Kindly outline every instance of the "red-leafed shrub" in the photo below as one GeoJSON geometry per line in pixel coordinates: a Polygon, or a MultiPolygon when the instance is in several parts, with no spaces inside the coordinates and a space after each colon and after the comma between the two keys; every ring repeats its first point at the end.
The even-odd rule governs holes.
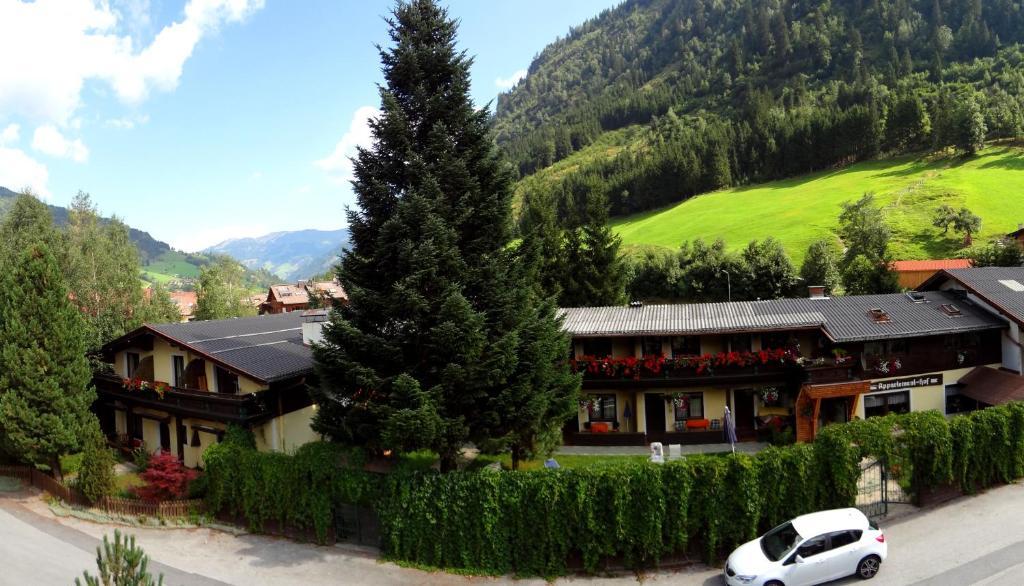
{"type": "Polygon", "coordinates": [[[178,459],[169,452],[161,451],[151,457],[148,468],[139,476],[146,484],[135,489],[136,495],[141,499],[149,501],[160,501],[183,498],[188,494],[188,484],[198,476],[197,472],[184,467],[178,459]]]}

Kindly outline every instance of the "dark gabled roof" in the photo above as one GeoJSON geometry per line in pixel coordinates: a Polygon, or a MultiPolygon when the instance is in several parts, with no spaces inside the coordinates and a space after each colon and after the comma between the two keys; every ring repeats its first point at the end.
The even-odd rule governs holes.
{"type": "Polygon", "coordinates": [[[299,311],[255,317],[163,324],[147,324],[138,330],[108,344],[105,348],[112,349],[136,337],[141,333],[150,332],[256,380],[267,383],[308,374],[313,371],[313,359],[311,349],[303,344],[302,333],[303,319],[299,311]]]}
{"type": "Polygon", "coordinates": [[[837,342],[876,340],[994,329],[1006,326],[1001,320],[951,294],[939,292],[922,293],[923,300],[917,303],[904,294],[896,294],[819,298],[786,299],[744,302],[602,307],[561,309],[565,330],[575,336],[672,335],[722,334],[726,333],[807,329],[820,329],[837,342]],[[882,309],[889,318],[882,324],[870,316],[871,309],[882,309]],[[941,309],[942,304],[955,304],[961,314],[953,318],[941,309]]]}
{"type": "Polygon", "coordinates": [[[923,290],[940,288],[946,281],[953,279],[1006,316],[1019,324],[1024,324],[1024,267],[977,267],[979,268],[958,269],[941,271],[923,283],[919,288],[923,290]]]}
{"type": "Polygon", "coordinates": [[[942,292],[922,292],[922,301],[916,302],[905,294],[894,294],[843,296],[817,300],[811,298],[805,301],[815,303],[825,301],[822,311],[826,315],[825,332],[835,341],[863,341],[922,336],[1005,328],[1005,323],[997,317],[955,295],[942,292]],[[880,309],[889,317],[887,322],[879,322],[868,315],[872,309],[880,309]],[[942,305],[954,305],[960,314],[952,317],[942,310],[942,305]]]}
{"type": "Polygon", "coordinates": [[[574,335],[587,336],[691,334],[804,329],[819,328],[825,320],[818,308],[795,303],[802,300],[785,299],[769,301],[656,305],[566,308],[561,311],[565,318],[563,328],[574,335]]]}

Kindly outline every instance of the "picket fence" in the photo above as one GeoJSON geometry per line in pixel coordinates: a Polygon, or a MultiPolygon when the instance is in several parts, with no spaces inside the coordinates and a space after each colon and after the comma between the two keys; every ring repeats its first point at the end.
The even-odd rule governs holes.
{"type": "Polygon", "coordinates": [[[95,504],[90,503],[81,492],[64,485],[45,473],[29,466],[11,465],[0,465],[0,476],[5,476],[18,478],[66,503],[78,506],[102,509],[108,513],[129,516],[143,516],[163,518],[183,518],[203,511],[204,503],[203,499],[197,499],[154,502],[114,497],[105,497],[95,504]]]}

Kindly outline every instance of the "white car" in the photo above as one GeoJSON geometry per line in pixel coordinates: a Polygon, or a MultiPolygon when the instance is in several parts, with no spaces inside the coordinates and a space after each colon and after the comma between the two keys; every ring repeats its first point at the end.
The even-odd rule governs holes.
{"type": "Polygon", "coordinates": [[[737,548],[728,558],[724,573],[725,582],[730,586],[807,586],[826,582],[854,574],[863,579],[873,578],[887,556],[887,544],[883,532],[858,509],[850,508],[824,511],[803,515],[776,527],[761,537],[737,548]]]}

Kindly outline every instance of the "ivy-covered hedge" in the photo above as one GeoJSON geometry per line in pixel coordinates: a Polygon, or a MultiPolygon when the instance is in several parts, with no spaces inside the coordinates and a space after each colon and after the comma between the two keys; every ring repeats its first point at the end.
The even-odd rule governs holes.
{"type": "Polygon", "coordinates": [[[326,539],[335,510],[342,502],[375,506],[382,525],[382,550],[387,558],[424,565],[487,573],[551,576],[565,573],[575,559],[589,572],[598,571],[607,559],[619,559],[629,567],[652,566],[668,555],[693,552],[711,560],[783,521],[806,512],[854,505],[863,458],[883,460],[912,496],[952,483],[967,493],[1024,476],[1024,405],[1012,404],[949,419],[937,412],[919,412],[826,426],[813,443],[768,448],[754,455],[694,456],[660,465],[642,463],[520,472],[467,471],[450,473],[400,471],[384,476],[366,473],[358,453],[326,442],[306,445],[293,456],[259,452],[231,441],[210,448],[205,455],[210,484],[209,508],[244,516],[257,532],[267,520],[314,530],[320,542],[326,539]]]}
{"type": "Polygon", "coordinates": [[[245,517],[252,531],[261,532],[266,521],[273,521],[284,527],[314,530],[318,542],[323,543],[327,540],[337,503],[372,504],[378,499],[380,476],[362,470],[365,459],[360,451],[325,442],[316,442],[304,445],[293,455],[258,451],[242,442],[229,440],[211,447],[203,453],[209,484],[207,499],[209,510],[245,517]]]}

